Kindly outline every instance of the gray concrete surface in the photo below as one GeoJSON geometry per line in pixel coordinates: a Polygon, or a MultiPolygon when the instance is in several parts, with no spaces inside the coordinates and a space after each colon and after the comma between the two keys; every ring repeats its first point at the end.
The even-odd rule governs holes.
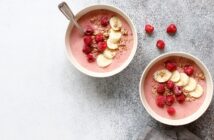
{"type": "MultiPolygon", "coordinates": [[[[157,56],[166,52],[177,51],[184,51],[193,54],[202,60],[207,65],[213,77],[214,73],[214,46],[214,0],[133,0],[99,0],[67,1],[74,11],[78,11],[86,5],[98,3],[105,3],[114,5],[125,11],[132,19],[137,28],[139,37],[137,53],[130,65],[123,71],[119,74],[109,78],[101,79],[92,78],[84,75],[76,70],[67,60],[64,53],[64,34],[68,22],[58,10],[56,5],[61,1],[47,0],[28,1],[22,0],[1,0],[0,3],[0,72],[0,140],[57,140],[61,139],[66,140],[131,140],[136,133],[143,130],[146,125],[150,125],[160,129],[170,129],[171,127],[159,123],[150,117],[141,104],[139,97],[138,88],[139,79],[142,72],[148,63],[157,56]],[[168,36],[165,32],[166,25],[172,22],[176,23],[179,32],[173,37],[168,36]],[[144,32],[144,27],[145,23],[152,23],[155,27],[155,33],[149,38],[144,32]],[[160,38],[165,40],[166,44],[166,49],[162,52],[158,51],[155,47],[156,40],[160,38]]],[[[214,102],[212,102],[206,113],[198,120],[186,126],[190,130],[200,136],[201,138],[209,140],[214,139],[214,102]]]]}

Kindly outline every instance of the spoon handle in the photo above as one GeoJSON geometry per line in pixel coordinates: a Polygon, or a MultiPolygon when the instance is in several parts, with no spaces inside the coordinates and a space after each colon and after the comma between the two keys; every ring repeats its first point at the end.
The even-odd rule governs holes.
{"type": "Polygon", "coordinates": [[[80,31],[81,35],[84,35],[84,31],[82,27],[79,25],[75,19],[74,15],[70,8],[69,7],[66,2],[63,2],[59,4],[58,7],[60,11],[64,14],[67,19],[74,23],[74,24],[78,29],[80,31]]]}

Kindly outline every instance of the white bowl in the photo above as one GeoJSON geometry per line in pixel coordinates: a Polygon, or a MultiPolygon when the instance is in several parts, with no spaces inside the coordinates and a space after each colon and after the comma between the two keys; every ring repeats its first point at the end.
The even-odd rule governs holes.
{"type": "Polygon", "coordinates": [[[173,125],[175,126],[180,125],[184,125],[192,122],[199,118],[207,109],[211,102],[213,94],[213,83],[211,75],[206,66],[197,58],[187,53],[181,52],[171,52],[169,53],[168,53],[161,55],[150,62],[145,69],[141,77],[139,85],[139,90],[140,96],[142,103],[146,110],[153,118],[162,123],[169,125],[173,125]],[[203,103],[197,111],[191,115],[186,117],[182,119],[178,119],[176,120],[165,118],[159,115],[154,111],[152,109],[147,102],[147,101],[144,95],[144,90],[141,89],[142,85],[144,85],[144,81],[148,72],[152,66],[161,60],[171,56],[180,56],[194,61],[204,73],[206,79],[207,87],[207,91],[205,99],[203,103]]]}
{"type": "Polygon", "coordinates": [[[116,74],[120,72],[127,67],[132,60],[135,54],[137,47],[137,42],[138,38],[137,37],[137,33],[134,25],[131,19],[121,10],[113,6],[109,5],[103,5],[95,4],[97,5],[92,5],[82,9],[75,15],[75,17],[77,20],[88,12],[100,9],[103,9],[111,11],[116,13],[120,15],[126,20],[130,27],[132,31],[133,35],[133,47],[131,53],[128,58],[122,65],[115,69],[109,72],[102,72],[102,73],[90,71],[84,67],[80,65],[74,57],[71,52],[69,40],[70,38],[70,33],[73,27],[73,23],[70,23],[68,26],[66,33],[65,39],[66,49],[66,53],[70,61],[78,70],[87,75],[94,77],[108,77],[116,74]]]}

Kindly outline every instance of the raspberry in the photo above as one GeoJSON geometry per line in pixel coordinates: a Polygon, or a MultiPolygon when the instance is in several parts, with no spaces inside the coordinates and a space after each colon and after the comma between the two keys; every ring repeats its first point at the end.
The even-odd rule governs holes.
{"type": "Polygon", "coordinates": [[[98,50],[99,52],[103,52],[107,47],[107,43],[105,42],[99,42],[98,45],[98,50]]]}
{"type": "Polygon", "coordinates": [[[161,95],[158,95],[156,98],[156,103],[158,107],[163,108],[165,104],[165,96],[161,95]]]}
{"type": "Polygon", "coordinates": [[[84,36],[83,40],[84,40],[85,45],[90,46],[92,44],[92,40],[93,41],[91,36],[84,36]]]}
{"type": "Polygon", "coordinates": [[[168,82],[167,80],[167,88],[171,90],[174,88],[174,81],[173,83],[170,79],[168,82]]]}
{"type": "Polygon", "coordinates": [[[148,34],[152,34],[154,30],[154,27],[152,25],[148,24],[145,26],[145,30],[148,34]]]}
{"type": "Polygon", "coordinates": [[[85,54],[89,54],[92,50],[91,47],[90,47],[86,45],[85,44],[82,50],[85,54]]]}
{"type": "Polygon", "coordinates": [[[187,75],[191,76],[194,72],[194,67],[189,65],[185,65],[187,66],[184,66],[184,71],[187,75]]]}
{"type": "Polygon", "coordinates": [[[181,104],[185,101],[185,97],[186,98],[184,94],[179,94],[181,95],[176,96],[176,100],[181,104]]]}
{"type": "Polygon", "coordinates": [[[160,49],[164,49],[165,45],[164,41],[162,40],[158,40],[156,44],[156,47],[160,49]]]}
{"type": "Polygon", "coordinates": [[[94,29],[90,26],[89,25],[85,28],[84,33],[86,35],[92,35],[94,33],[94,29]]]}
{"type": "Polygon", "coordinates": [[[169,107],[170,106],[174,103],[175,99],[173,95],[167,95],[166,98],[166,103],[169,107]]]}
{"type": "Polygon", "coordinates": [[[107,16],[103,16],[101,19],[101,21],[100,21],[102,26],[106,27],[109,23],[109,18],[107,16]]]}
{"type": "Polygon", "coordinates": [[[90,54],[87,54],[87,59],[89,63],[96,61],[95,60],[95,59],[92,53],[88,53],[90,54]]]}
{"type": "Polygon", "coordinates": [[[179,86],[174,86],[173,91],[176,96],[178,96],[182,94],[183,92],[182,93],[182,88],[179,86]]]}
{"type": "Polygon", "coordinates": [[[164,84],[159,84],[157,88],[157,93],[162,94],[165,92],[165,88],[164,84]]]}
{"type": "Polygon", "coordinates": [[[175,62],[170,61],[166,61],[165,64],[166,69],[167,69],[172,72],[173,71],[177,69],[177,66],[175,62]]]}
{"type": "Polygon", "coordinates": [[[97,34],[95,37],[95,40],[98,44],[98,42],[102,42],[104,39],[103,34],[99,33],[101,34],[97,34]]]}
{"type": "Polygon", "coordinates": [[[167,110],[168,114],[171,116],[175,115],[176,111],[175,111],[174,107],[169,107],[167,110]]]}
{"type": "Polygon", "coordinates": [[[167,28],[167,33],[170,34],[175,34],[177,30],[176,25],[174,24],[170,24],[167,28]]]}

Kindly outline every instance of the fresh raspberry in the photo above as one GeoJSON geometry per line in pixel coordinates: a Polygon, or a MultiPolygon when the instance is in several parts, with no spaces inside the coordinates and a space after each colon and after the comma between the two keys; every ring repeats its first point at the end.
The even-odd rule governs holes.
{"type": "Polygon", "coordinates": [[[170,34],[175,34],[177,30],[176,25],[174,24],[170,24],[167,28],[167,33],[170,34]]]}
{"type": "Polygon", "coordinates": [[[91,36],[84,36],[83,38],[85,45],[90,46],[92,44],[92,40],[93,41],[91,36]]]}
{"type": "Polygon", "coordinates": [[[145,30],[148,34],[152,34],[154,30],[154,27],[152,25],[148,24],[145,26],[145,30]]]}
{"type": "Polygon", "coordinates": [[[174,82],[173,82],[171,80],[167,81],[167,85],[166,83],[168,89],[172,90],[174,87],[174,82]]]}
{"type": "Polygon", "coordinates": [[[179,86],[174,86],[173,91],[176,96],[178,96],[182,94],[183,92],[182,93],[182,88],[179,86]]]}
{"type": "Polygon", "coordinates": [[[82,50],[85,54],[89,54],[92,50],[91,47],[90,47],[86,45],[85,44],[82,50]]]}
{"type": "Polygon", "coordinates": [[[174,103],[175,99],[173,95],[167,95],[166,98],[166,103],[169,107],[170,106],[174,103]]]}
{"type": "Polygon", "coordinates": [[[171,116],[175,115],[176,111],[174,108],[175,107],[170,107],[166,109],[168,110],[167,111],[170,116],[171,116]]]}
{"type": "Polygon", "coordinates": [[[176,100],[181,104],[185,101],[186,96],[183,94],[179,94],[181,95],[176,96],[176,100]]]}
{"type": "Polygon", "coordinates": [[[104,38],[103,34],[99,33],[101,34],[97,34],[95,37],[95,40],[98,44],[98,42],[102,42],[104,39],[104,38]]]}
{"type": "Polygon", "coordinates": [[[89,25],[85,27],[87,28],[84,29],[84,34],[87,35],[92,35],[94,33],[94,29],[90,26],[89,25]]]}
{"type": "Polygon", "coordinates": [[[109,18],[107,16],[103,16],[101,19],[101,21],[100,21],[102,26],[106,27],[109,23],[109,18]]]}
{"type": "Polygon", "coordinates": [[[95,60],[95,59],[92,53],[88,53],[90,54],[87,54],[87,59],[89,63],[96,61],[95,60]]]}
{"type": "Polygon", "coordinates": [[[157,106],[163,108],[165,104],[165,99],[166,101],[165,96],[161,95],[158,95],[156,98],[156,102],[157,106]]]}
{"type": "Polygon", "coordinates": [[[98,45],[98,50],[99,52],[103,52],[107,47],[107,43],[105,42],[99,42],[98,45]]]}
{"type": "Polygon", "coordinates": [[[165,92],[165,88],[164,84],[159,84],[157,87],[157,93],[162,94],[165,92]]]}
{"type": "Polygon", "coordinates": [[[170,61],[166,61],[165,64],[166,69],[167,69],[172,72],[173,71],[177,69],[177,66],[175,62],[170,61]]]}
{"type": "Polygon", "coordinates": [[[184,71],[187,75],[191,76],[194,72],[194,67],[190,65],[185,65],[184,67],[184,71]]]}
{"type": "Polygon", "coordinates": [[[156,47],[160,49],[164,49],[165,45],[164,41],[162,40],[158,40],[156,44],[156,47]]]}

